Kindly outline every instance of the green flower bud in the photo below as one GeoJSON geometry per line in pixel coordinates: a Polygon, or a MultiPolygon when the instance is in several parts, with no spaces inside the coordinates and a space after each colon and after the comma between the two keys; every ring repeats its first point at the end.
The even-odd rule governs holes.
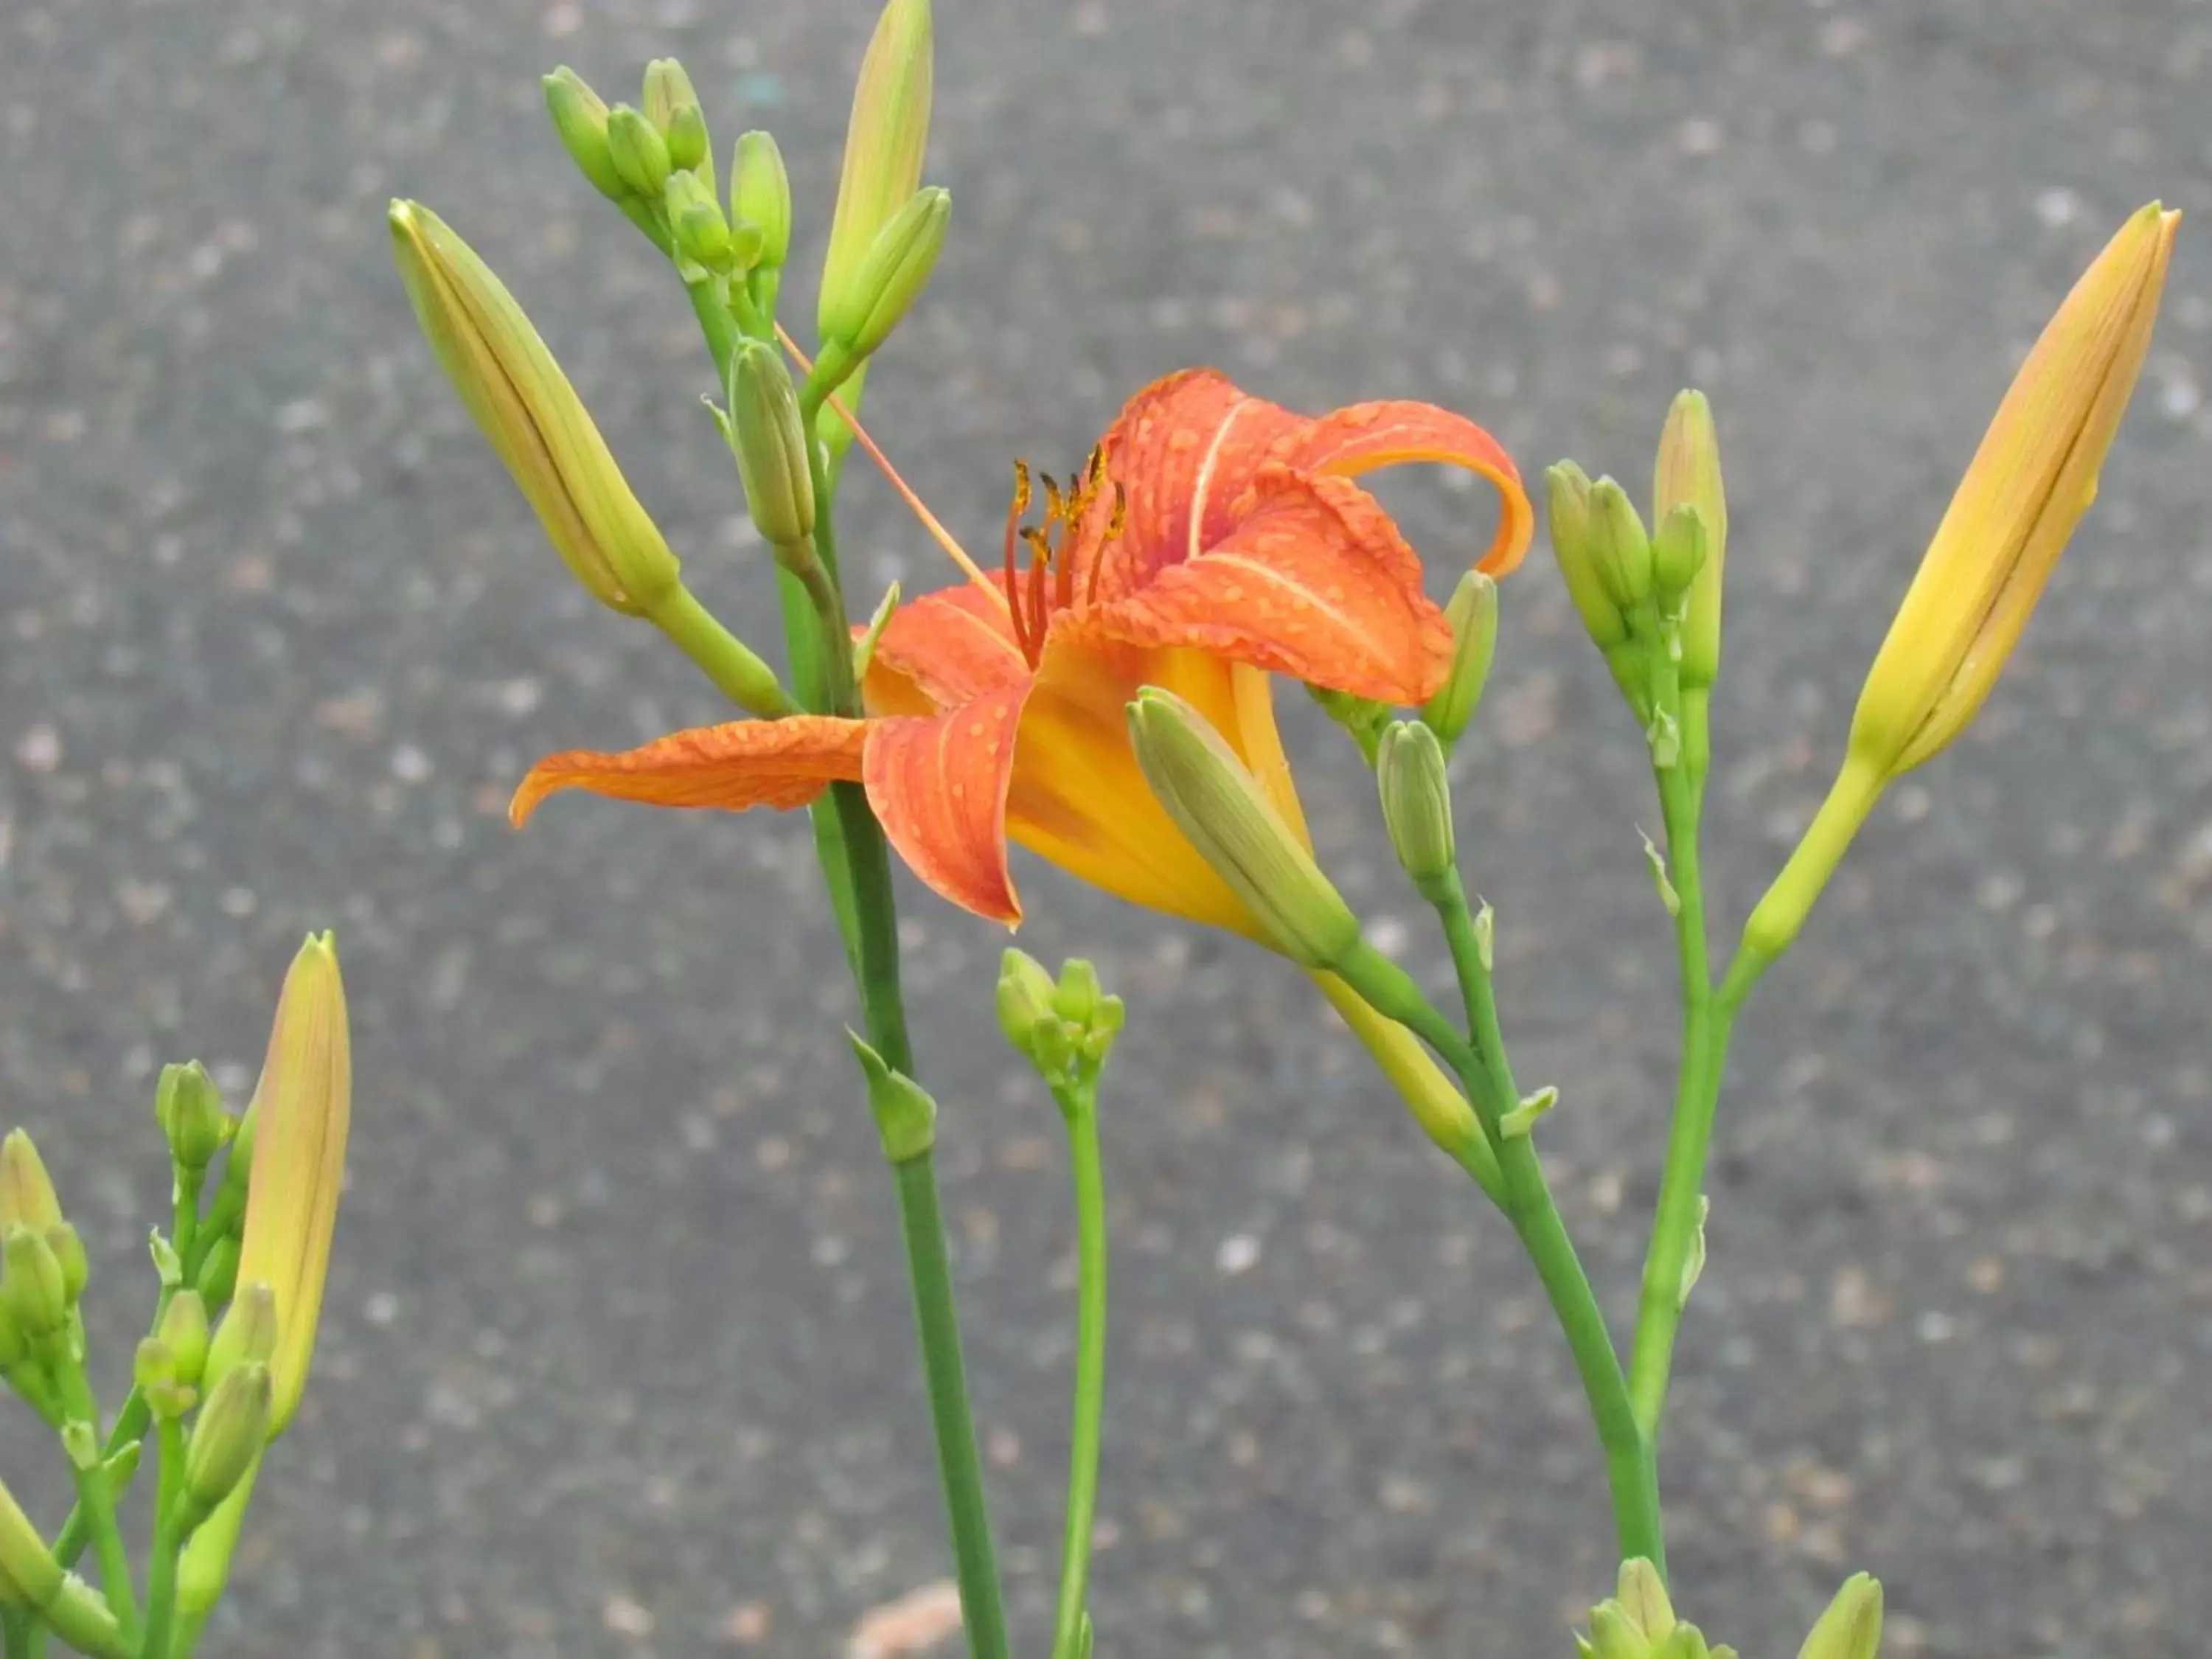
{"type": "Polygon", "coordinates": [[[1651,1659],[1652,1645],[1626,1610],[1619,1601],[1607,1601],[1592,1608],[1589,1643],[1596,1659],[1651,1659]]]}
{"type": "Polygon", "coordinates": [[[190,1175],[203,1172],[231,1135],[231,1125],[217,1088],[198,1060],[164,1067],[158,1081],[155,1111],[177,1165],[190,1175]]]}
{"type": "Polygon", "coordinates": [[[63,1212],[47,1170],[28,1133],[19,1128],[10,1131],[0,1143],[0,1231],[20,1225],[40,1231],[63,1220],[63,1212]]]}
{"type": "Polygon", "coordinates": [[[133,1380],[156,1418],[165,1421],[176,1421],[190,1412],[198,1398],[193,1382],[182,1375],[179,1358],[159,1337],[149,1337],[139,1341],[134,1357],[133,1380]]]}
{"type": "Polygon", "coordinates": [[[203,1299],[210,1307],[222,1307],[231,1301],[235,1285],[240,1255],[240,1241],[234,1237],[222,1238],[207,1251],[194,1285],[203,1299]]]}
{"type": "Polygon", "coordinates": [[[212,1334],[202,1375],[210,1389],[240,1365],[249,1364],[268,1364],[277,1349],[278,1322],[276,1295],[269,1285],[258,1279],[241,1284],[229,1309],[212,1334]]]}
{"type": "Polygon", "coordinates": [[[805,436],[796,394],[780,351],[762,341],[743,342],[732,357],[727,435],[738,465],[750,514],[763,538],[779,550],[806,544],[815,524],[815,505],[805,436]]]}
{"type": "Polygon", "coordinates": [[[792,228],[791,191],[783,158],[772,135],[758,129],[741,134],[733,154],[731,211],[736,220],[758,227],[762,239],[758,264],[770,270],[781,269],[787,257],[792,228]]]}
{"type": "Polygon", "coordinates": [[[1579,466],[1571,460],[1559,462],[1546,471],[1550,533],[1556,557],[1571,596],[1589,635],[1601,649],[1609,651],[1627,641],[1627,628],[1621,607],[1596,566],[1590,526],[1590,482],[1579,466]]]}
{"type": "Polygon", "coordinates": [[[23,1336],[33,1346],[58,1332],[66,1324],[70,1306],[64,1269],[46,1237],[20,1224],[9,1228],[0,1245],[0,1301],[23,1336]]]}
{"type": "Polygon", "coordinates": [[[1445,900],[1456,880],[1456,853],[1450,788],[1442,741],[1426,724],[1401,721],[1384,732],[1377,753],[1376,773],[1386,830],[1399,860],[1419,890],[1433,903],[1445,900]]]}
{"type": "Polygon", "coordinates": [[[1615,1599],[1647,1637],[1656,1640],[1668,1636],[1677,1626],[1676,1617],[1662,1577],[1650,1561],[1638,1556],[1621,1564],[1615,1599]]]}
{"type": "Polygon", "coordinates": [[[845,146],[840,184],[820,286],[818,330],[824,341],[841,337],[830,319],[848,313],[854,303],[849,291],[878,233],[920,188],[933,100],[933,26],[929,0],[888,0],[872,38],[857,82],[845,146]]]}
{"type": "Polygon", "coordinates": [[[1618,483],[1606,476],[1591,485],[1589,492],[1588,540],[1592,562],[1616,606],[1625,611],[1650,597],[1654,585],[1653,561],[1648,536],[1637,510],[1618,483]]]}
{"type": "Polygon", "coordinates": [[[1705,535],[1705,557],[1690,587],[1690,600],[1683,628],[1680,683],[1686,690],[1707,690],[1714,684],[1719,665],[1723,588],[1728,523],[1727,505],[1715,426],[1710,405],[1702,393],[1690,389],[1679,394],[1671,408],[1661,439],[1655,467],[1653,513],[1662,524],[1678,507],[1693,506],[1699,514],[1705,535]]]}
{"type": "Polygon", "coordinates": [[[607,107],[584,80],[564,65],[543,78],[547,107],[562,143],[587,180],[608,198],[620,202],[632,196],[631,187],[614,165],[610,145],[607,107]]]}
{"type": "Polygon", "coordinates": [[[665,138],[672,167],[677,170],[699,172],[710,198],[719,196],[704,113],[688,74],[676,58],[662,58],[651,61],[645,72],[641,97],[642,114],[665,138]]]}
{"type": "Polygon", "coordinates": [[[864,1040],[848,1030],[848,1036],[864,1073],[884,1158],[894,1164],[907,1163],[928,1152],[933,1146],[937,1106],[933,1097],[915,1080],[890,1066],[864,1040]]]}
{"type": "Polygon", "coordinates": [[[173,1293],[155,1333],[159,1340],[173,1357],[177,1380],[197,1384],[205,1368],[210,1340],[210,1324],[205,1303],[198,1291],[186,1287],[173,1293]]]}
{"type": "Polygon", "coordinates": [[[77,1304],[88,1280],[89,1267],[88,1255],[77,1231],[71,1224],[63,1221],[46,1229],[44,1237],[62,1271],[65,1302],[72,1308],[77,1304]]]}
{"type": "Polygon", "coordinates": [[[698,264],[716,270],[727,270],[735,262],[731,228],[713,193],[696,174],[686,171],[671,173],[664,191],[664,201],[678,251],[698,264]]]}
{"type": "Polygon", "coordinates": [[[1695,577],[1708,556],[1708,544],[1700,509],[1686,503],[1673,509],[1660,523],[1650,548],[1655,587],[1664,600],[1669,603],[1693,586],[1695,577]]]}
{"type": "Polygon", "coordinates": [[[1018,948],[1010,946],[1003,952],[994,1003],[1001,1032],[1013,1050],[1037,1062],[1036,1046],[1040,1032],[1048,1026],[1057,1027],[1060,1019],[1054,1007],[1057,989],[1050,975],[1039,962],[1018,948]]]}
{"type": "Polygon", "coordinates": [[[258,1462],[270,1440],[274,1387],[267,1364],[246,1362],[232,1370],[211,1389],[194,1424],[186,1453],[183,1486],[192,1504],[204,1513],[226,1499],[258,1462]]]}
{"type": "Polygon", "coordinates": [[[1448,745],[1455,744],[1470,724],[1480,702],[1494,655],[1498,624],[1498,599],[1496,582],[1481,570],[1470,570],[1461,579],[1445,610],[1455,641],[1452,662],[1443,684],[1421,712],[1422,721],[1448,745]]]}
{"type": "Polygon", "coordinates": [[[1170,693],[1147,686],[1127,708],[1133,750],[1156,799],[1209,865],[1246,906],[1276,949],[1305,967],[1328,969],[1361,942],[1358,921],[1240,759],[1195,708],[1170,693]]]}
{"type": "Polygon", "coordinates": [[[1875,1659],[1880,1649],[1883,1619],[1883,1593],[1879,1581],[1861,1571],[1847,1580],[1808,1637],[1797,1659],[1875,1659]]]}
{"type": "Polygon", "coordinates": [[[617,105],[608,112],[607,122],[608,142],[613,167],[631,192],[652,199],[659,198],[672,166],[665,138],[641,112],[627,105],[617,105]]]}
{"type": "Polygon", "coordinates": [[[5,1486],[0,1484],[0,1607],[16,1609],[46,1607],[62,1588],[66,1571],[52,1556],[50,1547],[5,1486]]]}
{"type": "Polygon", "coordinates": [[[951,210],[951,194],[939,186],[918,191],[878,234],[833,306],[825,301],[822,316],[823,336],[857,361],[878,349],[909,310],[927,284],[943,246],[951,210]]]}

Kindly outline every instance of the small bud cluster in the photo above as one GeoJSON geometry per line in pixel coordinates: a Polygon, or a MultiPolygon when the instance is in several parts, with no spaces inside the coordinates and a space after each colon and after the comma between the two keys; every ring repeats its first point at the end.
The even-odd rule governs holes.
{"type": "Polygon", "coordinates": [[[1000,1030],[1012,1048],[1028,1060],[1066,1106],[1070,1092],[1092,1090],[1126,1020],[1122,999],[1104,992],[1094,964],[1085,958],[1070,958],[1056,981],[1036,958],[1010,946],[1004,954],[995,1000],[1000,1030]]]}

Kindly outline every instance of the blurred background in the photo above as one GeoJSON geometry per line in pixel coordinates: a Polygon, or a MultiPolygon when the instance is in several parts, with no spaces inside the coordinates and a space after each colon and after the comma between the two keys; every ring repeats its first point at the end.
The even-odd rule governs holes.
{"type": "MultiPolygon", "coordinates": [[[[244,1099],[285,961],[309,927],[334,926],[356,1029],[352,1161],[316,1376],[301,1420],[273,1459],[210,1649],[241,1656],[836,1652],[871,1609],[943,1578],[948,1568],[889,1193],[839,1023],[850,1013],[802,822],[556,802],[526,836],[501,810],[536,755],[717,716],[711,690],[649,629],[599,611],[573,587],[438,374],[389,264],[383,210],[419,197],[505,276],[587,398],[698,589],[759,640],[775,636],[763,556],[699,404],[704,361],[679,287],[569,167],[542,113],[538,77],[562,61],[625,98],[647,57],[679,55],[706,101],[718,143],[772,125],[790,160],[799,208],[797,272],[813,269],[870,0],[12,0],[0,11],[0,1112],[44,1145],[97,1261],[92,1300],[103,1375],[121,1381],[150,1284],[143,1231],[167,1203],[149,1118],[158,1064],[190,1054],[244,1099]]],[[[1318,409],[1392,394],[1445,402],[1492,425],[1531,473],[1571,453],[1638,492],[1670,395],[1695,383],[1713,397],[1732,488],[1727,652],[1708,814],[1717,933],[1729,940],[1832,775],[1863,669],[1984,422],[2033,333],[2129,210],[2154,195],[2203,216],[2212,177],[2212,11],[2188,1],[939,0],[937,125],[929,173],[957,202],[936,288],[872,378],[872,431],[970,543],[994,540],[1013,456],[1077,461],[1128,392],[1187,362],[1318,409]]],[[[1749,1655],[1791,1651],[1850,1569],[1887,1580],[1898,1656],[2170,1656],[2201,1645],[2212,1589],[2212,252],[2185,228],[2163,323],[2102,491],[2012,671],[1971,736],[1887,802],[1742,1030],[1714,1154],[1712,1255],[1686,1328],[1665,1468],[1686,1611],[1749,1655]]],[[[1434,1155],[1294,973],[1257,952],[1116,905],[1025,861],[1025,944],[1097,958],[1132,1006],[1104,1121],[1116,1252],[1096,1607],[1102,1654],[1565,1653],[1565,1622],[1609,1579],[1601,1468],[1561,1342],[1503,1224],[1434,1155]]],[[[1672,1083],[1671,939],[1636,838],[1656,820],[1642,750],[1540,545],[1505,591],[1507,634],[1483,716],[1462,755],[1462,847],[1500,916],[1501,981],[1522,1076],[1563,1091],[1544,1151],[1597,1279],[1626,1320],[1672,1083]]],[[[1049,1103],[1002,1050],[988,986],[1002,938],[909,886],[910,985],[928,1075],[946,1105],[944,1158],[969,1358],[1021,1635],[1041,1641],[1055,1569],[1071,1320],[1072,1234],[1060,1128],[1049,1103]]],[[[1440,955],[1390,866],[1347,746],[1287,696],[1285,713],[1317,835],[1358,903],[1423,973],[1440,955]]],[[[888,491],[856,464],[842,520],[849,572],[915,590],[950,574],[888,491]]],[[[1385,487],[1442,591],[1488,534],[1492,507],[1432,473],[1385,487]]],[[[0,1423],[7,1478],[58,1520],[59,1456],[22,1414],[0,1423]]]]}

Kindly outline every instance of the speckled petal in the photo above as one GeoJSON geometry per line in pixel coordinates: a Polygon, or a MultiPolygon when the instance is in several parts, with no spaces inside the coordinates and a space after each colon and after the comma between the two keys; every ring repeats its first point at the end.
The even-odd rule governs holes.
{"type": "Polygon", "coordinates": [[[1008,869],[1006,830],[1006,800],[1021,714],[1032,683],[1026,672],[1019,680],[930,717],[881,720],[871,725],[863,768],[869,800],[895,848],[923,881],[943,897],[979,915],[1014,927],[1023,914],[1008,869]]]}
{"type": "Polygon", "coordinates": [[[511,799],[509,818],[519,828],[549,795],[571,788],[665,807],[715,807],[734,811],[761,805],[786,809],[811,803],[831,781],[859,780],[866,727],[861,721],[800,714],[779,720],[744,720],[677,732],[626,752],[571,750],[548,757],[532,768],[511,799]]]}

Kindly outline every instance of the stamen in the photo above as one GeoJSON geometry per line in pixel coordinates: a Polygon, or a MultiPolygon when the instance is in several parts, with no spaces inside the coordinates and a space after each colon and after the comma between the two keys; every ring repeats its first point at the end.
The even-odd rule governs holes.
{"type": "Polygon", "coordinates": [[[1030,656],[1030,647],[1024,628],[1024,607],[1020,602],[1019,563],[1017,551],[1018,537],[1026,537],[1018,523],[1030,499],[1029,472],[1024,464],[1018,459],[1015,463],[1016,485],[1006,521],[1003,550],[1005,586],[996,590],[1006,606],[1012,628],[1025,659],[1030,656]]]}
{"type": "MultiPolygon", "coordinates": [[[[933,539],[968,580],[1006,605],[1006,593],[983,572],[905,482],[850,410],[833,392],[827,400],[829,406],[848,424],[856,440],[933,539]]],[[[776,329],[780,340],[803,374],[811,373],[813,364],[780,323],[776,329]]]]}
{"type": "Polygon", "coordinates": [[[1027,654],[1033,668],[1041,659],[1049,618],[1049,606],[1047,586],[1054,551],[1050,542],[1041,530],[1031,528],[1024,531],[1024,538],[1032,553],[1027,597],[1032,642],[1027,654]]]}
{"type": "Polygon", "coordinates": [[[1060,487],[1051,475],[1048,473],[1041,476],[1046,496],[1046,520],[1048,525],[1060,521],[1066,514],[1067,504],[1060,487]]]}

